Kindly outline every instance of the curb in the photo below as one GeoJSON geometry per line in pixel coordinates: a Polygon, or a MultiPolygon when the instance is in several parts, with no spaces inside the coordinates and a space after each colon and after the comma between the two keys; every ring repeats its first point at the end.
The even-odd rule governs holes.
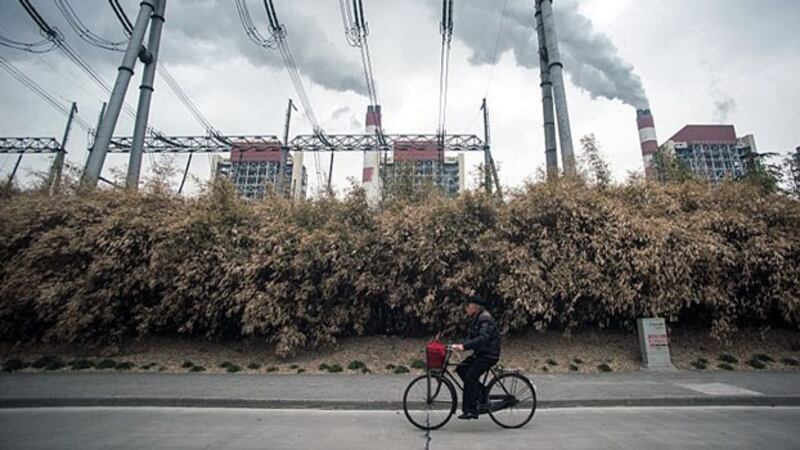
{"type": "MultiPolygon", "coordinates": [[[[402,410],[402,401],[368,401],[292,400],[256,400],[205,398],[159,398],[107,397],[105,398],[48,398],[0,399],[0,409],[60,407],[168,407],[258,409],[299,409],[397,411],[402,410]]],[[[679,397],[657,398],[548,400],[538,402],[537,409],[559,409],[589,407],[676,407],[729,406],[761,406],[765,407],[790,406],[800,406],[800,396],[721,396],[719,397],[679,397]]]]}

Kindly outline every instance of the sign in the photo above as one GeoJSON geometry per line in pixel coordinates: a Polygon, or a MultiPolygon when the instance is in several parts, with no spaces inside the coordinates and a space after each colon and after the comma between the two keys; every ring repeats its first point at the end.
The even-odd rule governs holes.
{"type": "Polygon", "coordinates": [[[642,367],[646,369],[674,369],[671,360],[669,350],[669,339],[665,322],[663,318],[643,318],[637,320],[637,327],[639,339],[642,361],[642,367]]]}

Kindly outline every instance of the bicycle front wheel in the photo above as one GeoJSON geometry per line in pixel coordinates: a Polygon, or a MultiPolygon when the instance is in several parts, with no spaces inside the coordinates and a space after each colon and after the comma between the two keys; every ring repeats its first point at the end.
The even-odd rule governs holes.
{"type": "Polygon", "coordinates": [[[506,373],[492,380],[487,389],[489,414],[492,420],[503,428],[520,428],[529,422],[535,413],[536,405],[536,392],[534,386],[527,377],[516,373],[506,373]]]}
{"type": "Polygon", "coordinates": [[[440,375],[422,375],[411,382],[404,393],[403,406],[406,417],[414,426],[424,430],[435,430],[445,425],[456,412],[457,404],[456,392],[451,382],[440,375]]]}

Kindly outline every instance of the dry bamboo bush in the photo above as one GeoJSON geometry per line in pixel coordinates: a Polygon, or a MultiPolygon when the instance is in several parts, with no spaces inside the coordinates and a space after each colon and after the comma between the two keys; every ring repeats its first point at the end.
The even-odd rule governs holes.
{"type": "Polygon", "coordinates": [[[595,188],[580,182],[532,183],[508,195],[505,202],[472,192],[451,200],[430,192],[410,198],[395,195],[376,211],[368,207],[362,191],[355,189],[343,199],[326,198],[295,203],[274,197],[250,203],[237,199],[230,183],[214,181],[198,198],[180,198],[159,187],[141,193],[101,190],[83,193],[72,187],[53,197],[37,192],[5,191],[0,199],[0,339],[115,343],[138,337],[187,335],[224,341],[252,337],[266,340],[281,356],[351,335],[388,334],[414,336],[462,330],[462,298],[475,292],[490,298],[505,333],[593,328],[631,329],[639,316],[663,316],[674,326],[701,326],[723,341],[743,325],[799,328],[800,320],[800,203],[781,195],[767,195],[743,182],[711,186],[696,182],[662,185],[633,180],[624,185],[595,188]]]}

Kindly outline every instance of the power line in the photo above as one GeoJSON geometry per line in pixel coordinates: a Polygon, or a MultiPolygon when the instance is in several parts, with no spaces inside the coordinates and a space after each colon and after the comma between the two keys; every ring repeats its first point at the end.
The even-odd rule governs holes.
{"type": "Polygon", "coordinates": [[[124,52],[128,39],[116,42],[105,39],[94,33],[82,22],[79,16],[72,7],[67,0],[55,0],[56,5],[70,26],[78,35],[81,39],[93,46],[111,51],[124,52]]]}
{"type": "MultiPolygon", "coordinates": [[[[0,66],[4,69],[13,77],[37,95],[52,107],[66,116],[70,117],[70,109],[61,103],[49,92],[27,76],[12,64],[0,55],[0,66]]],[[[76,115],[74,118],[75,123],[86,131],[91,131],[91,126],[81,118],[76,115]]]]}

